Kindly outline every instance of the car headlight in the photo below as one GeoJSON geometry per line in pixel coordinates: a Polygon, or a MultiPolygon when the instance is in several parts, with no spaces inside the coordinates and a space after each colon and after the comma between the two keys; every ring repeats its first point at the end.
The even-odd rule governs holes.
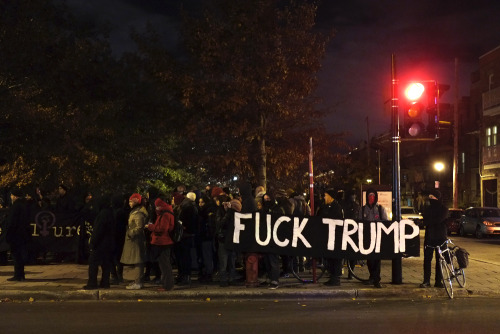
{"type": "Polygon", "coordinates": [[[487,221],[483,221],[483,224],[486,226],[492,226],[495,225],[491,222],[487,221]]]}

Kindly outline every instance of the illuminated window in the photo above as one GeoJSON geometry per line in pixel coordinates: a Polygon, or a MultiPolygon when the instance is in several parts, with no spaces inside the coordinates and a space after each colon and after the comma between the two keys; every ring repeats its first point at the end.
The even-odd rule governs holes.
{"type": "Polygon", "coordinates": [[[496,126],[492,126],[494,127],[490,127],[486,128],[486,146],[488,147],[497,145],[497,141],[498,127],[496,126]]]}
{"type": "Polygon", "coordinates": [[[461,155],[461,173],[465,173],[465,152],[462,152],[461,155]]]}

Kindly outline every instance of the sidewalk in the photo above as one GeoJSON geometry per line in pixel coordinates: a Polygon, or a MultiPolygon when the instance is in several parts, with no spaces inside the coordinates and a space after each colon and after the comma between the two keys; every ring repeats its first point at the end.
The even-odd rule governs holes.
{"type": "MultiPolygon", "coordinates": [[[[322,284],[325,279],[315,284],[311,283],[303,284],[293,277],[280,279],[280,287],[274,291],[265,287],[247,288],[243,285],[221,288],[216,280],[211,285],[200,285],[194,276],[191,287],[176,286],[172,292],[158,291],[158,286],[146,283],[143,290],[125,290],[126,284],[112,285],[110,289],[87,291],[81,289],[87,283],[87,266],[75,264],[30,265],[26,267],[26,282],[10,282],[6,280],[13,275],[13,266],[0,266],[0,301],[31,301],[90,300],[203,300],[232,299],[236,300],[262,298],[271,299],[345,298],[349,299],[364,298],[374,299],[383,298],[447,298],[445,290],[436,288],[421,289],[423,257],[403,259],[403,285],[391,285],[391,261],[382,261],[382,289],[377,289],[372,286],[367,286],[356,280],[341,279],[341,287],[329,287],[322,284]]],[[[469,266],[466,270],[467,288],[460,288],[455,281],[453,285],[455,298],[478,296],[500,297],[500,265],[481,261],[470,258],[469,266]]],[[[131,269],[125,266],[124,277],[126,281],[132,279],[131,269]]],[[[435,277],[433,272],[431,283],[435,277]]]]}

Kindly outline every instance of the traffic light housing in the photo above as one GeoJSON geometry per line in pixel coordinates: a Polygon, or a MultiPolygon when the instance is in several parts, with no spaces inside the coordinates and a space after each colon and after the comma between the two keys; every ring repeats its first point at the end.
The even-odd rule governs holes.
{"type": "Polygon", "coordinates": [[[439,87],[435,80],[425,80],[423,81],[411,81],[402,83],[399,95],[400,109],[403,113],[403,130],[400,132],[401,138],[417,140],[433,140],[438,138],[439,130],[439,112],[438,105],[439,87]]]}

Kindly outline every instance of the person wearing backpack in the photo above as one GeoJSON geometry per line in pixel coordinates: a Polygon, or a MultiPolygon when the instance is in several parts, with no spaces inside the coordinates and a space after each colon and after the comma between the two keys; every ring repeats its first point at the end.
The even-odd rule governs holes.
{"type": "MultiPolygon", "coordinates": [[[[359,217],[362,221],[366,222],[370,222],[387,221],[388,219],[387,213],[384,207],[378,204],[378,192],[374,189],[371,188],[366,191],[366,204],[361,208],[359,217]]],[[[370,273],[369,280],[365,284],[369,285],[372,284],[377,288],[382,288],[382,285],[380,284],[381,276],[381,260],[367,260],[367,265],[370,273]]]]}
{"type": "Polygon", "coordinates": [[[174,279],[170,260],[171,248],[174,243],[171,238],[169,232],[173,230],[174,226],[174,219],[172,206],[159,197],[155,201],[154,205],[155,205],[156,218],[155,223],[146,224],[146,228],[151,232],[151,252],[158,260],[161,273],[161,286],[160,290],[169,291],[173,289],[174,285],[174,279]]]}

